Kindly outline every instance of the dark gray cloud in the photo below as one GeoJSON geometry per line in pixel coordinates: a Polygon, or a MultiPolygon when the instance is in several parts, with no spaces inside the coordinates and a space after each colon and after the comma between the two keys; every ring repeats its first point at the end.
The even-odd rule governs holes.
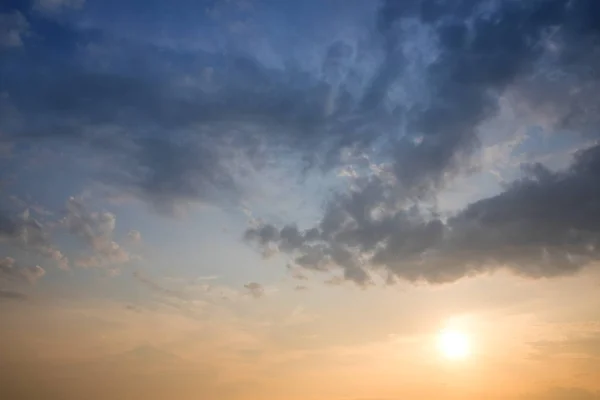
{"type": "MultiPolygon", "coordinates": [[[[478,142],[477,129],[480,123],[493,115],[497,110],[497,97],[520,76],[530,74],[538,58],[546,52],[544,40],[551,28],[579,37],[597,33],[597,21],[590,21],[581,17],[597,9],[597,3],[588,1],[572,2],[557,0],[523,2],[505,1],[490,2],[469,0],[449,2],[431,0],[399,2],[391,0],[382,2],[379,27],[386,44],[386,59],[381,67],[384,82],[393,80],[403,66],[409,63],[402,51],[401,35],[414,17],[435,31],[438,56],[425,67],[425,79],[431,92],[431,99],[424,107],[405,110],[403,118],[408,132],[420,139],[416,142],[401,140],[395,150],[393,166],[395,176],[407,195],[421,196],[430,189],[438,187],[452,171],[464,166],[466,158],[478,142]]],[[[379,78],[373,84],[372,90],[381,91],[382,85],[379,78]]],[[[561,69],[565,66],[556,64],[555,68],[561,69]]],[[[391,85],[383,85],[388,91],[391,85]]]]}
{"type": "Polygon", "coordinates": [[[451,230],[447,240],[448,245],[464,250],[465,257],[482,264],[488,260],[514,267],[517,272],[532,276],[548,276],[572,273],[587,264],[598,259],[600,241],[600,208],[597,200],[600,193],[598,178],[600,171],[600,145],[576,153],[572,164],[566,171],[552,172],[541,165],[528,166],[526,177],[513,183],[504,193],[472,204],[448,222],[451,230]]]}
{"type": "Polygon", "coordinates": [[[537,278],[572,274],[589,264],[600,260],[600,205],[598,201],[600,194],[600,145],[576,152],[572,165],[566,170],[553,172],[540,165],[526,167],[524,177],[510,185],[503,193],[471,204],[448,220],[424,213],[416,206],[411,209],[402,209],[387,215],[376,215],[382,208],[382,202],[365,203],[360,196],[364,191],[340,198],[328,212],[318,228],[301,231],[291,225],[280,230],[273,226],[266,225],[248,230],[245,237],[260,244],[276,246],[279,250],[295,255],[296,264],[305,268],[324,271],[336,267],[343,268],[345,278],[362,285],[369,283],[367,272],[379,271],[408,281],[445,282],[500,268],[507,268],[523,276],[537,278]]]}
{"type": "Polygon", "coordinates": [[[217,147],[208,146],[208,138],[204,144],[196,138],[184,139],[179,144],[176,138],[162,139],[144,138],[131,142],[133,151],[125,150],[115,159],[115,155],[111,153],[110,158],[116,161],[115,168],[106,168],[98,178],[101,181],[150,202],[160,211],[169,213],[174,211],[178,203],[202,201],[207,202],[216,202],[219,196],[239,198],[238,190],[223,161],[219,156],[217,147]]]}
{"type": "MultiPolygon", "coordinates": [[[[16,80],[3,85],[15,107],[24,115],[35,114],[37,118],[14,123],[10,132],[22,142],[27,136],[34,140],[46,139],[90,148],[106,157],[103,169],[93,178],[122,190],[126,190],[168,211],[173,202],[214,201],[216,196],[236,198],[239,194],[230,170],[235,168],[234,152],[239,150],[257,169],[267,160],[264,145],[272,149],[285,148],[310,154],[309,150],[317,147],[329,129],[324,111],[327,89],[321,83],[298,72],[268,69],[248,56],[229,56],[222,60],[210,54],[193,55],[209,65],[218,64],[208,83],[194,71],[179,71],[175,77],[184,77],[189,73],[194,75],[191,82],[184,84],[165,78],[147,77],[141,70],[139,76],[91,71],[53,69],[52,80],[48,79],[47,70],[39,71],[30,66],[27,80],[16,80]],[[28,89],[33,81],[38,89],[37,95],[28,89]]],[[[147,48],[151,56],[145,65],[156,65],[157,58],[165,56],[147,48]]],[[[148,75],[161,72],[145,71],[148,75]]]]}
{"type": "MultiPolygon", "coordinates": [[[[423,204],[435,202],[438,190],[447,186],[456,175],[473,169],[472,155],[479,145],[478,128],[498,112],[498,97],[508,90],[516,90],[533,104],[542,97],[540,89],[518,90],[528,80],[551,81],[543,72],[564,84],[543,102],[572,105],[560,127],[577,128],[599,104],[593,95],[571,95],[572,89],[600,80],[591,70],[600,65],[595,53],[600,30],[598,1],[586,0],[482,1],[382,0],[373,33],[364,28],[366,39],[343,35],[305,55],[313,65],[283,52],[275,59],[234,46],[219,50],[186,50],[123,38],[99,29],[85,29],[67,19],[48,22],[56,32],[18,55],[7,51],[0,66],[0,74],[11,77],[0,82],[0,87],[11,106],[1,128],[22,149],[34,141],[97,154],[93,178],[114,189],[140,198],[169,213],[180,203],[206,201],[226,205],[242,199],[244,175],[238,163],[258,169],[295,157],[299,171],[309,167],[355,167],[360,173],[351,190],[332,196],[321,221],[311,229],[301,230],[292,225],[280,229],[267,224],[248,230],[245,237],[269,251],[270,246],[294,255],[299,266],[325,272],[341,265],[344,278],[366,286],[371,280],[368,270],[381,270],[390,276],[441,283],[502,264],[528,276],[547,276],[576,271],[595,255],[561,236],[568,222],[556,221],[554,242],[534,235],[540,221],[526,218],[509,203],[511,197],[532,196],[540,174],[575,185],[579,182],[581,159],[576,160],[572,172],[556,175],[539,168],[499,197],[474,204],[448,221],[423,204]],[[520,228],[478,220],[480,213],[492,207],[505,207],[508,217],[528,226],[529,232],[518,231],[519,243],[507,237],[520,228]],[[501,251],[517,248],[510,258],[501,251]],[[498,234],[499,246],[490,250],[498,234]]],[[[82,217],[73,218],[70,228],[95,250],[101,248],[115,260],[126,260],[126,253],[105,233],[92,232],[91,223],[82,217]]],[[[586,239],[586,249],[593,248],[593,233],[575,227],[586,239]]],[[[41,33],[37,23],[30,30],[41,33]]]]}
{"type": "MultiPolygon", "coordinates": [[[[58,63],[55,53],[28,54],[25,58],[9,58],[4,69],[12,78],[1,84],[21,118],[17,118],[7,131],[17,138],[51,139],[78,145],[92,145],[95,151],[103,150],[109,159],[96,179],[129,191],[155,204],[168,207],[173,203],[199,200],[212,201],[217,194],[236,197],[236,183],[229,170],[235,162],[231,149],[238,150],[258,168],[270,159],[265,155],[294,153],[303,156],[308,165],[327,167],[339,164],[342,150],[367,151],[367,145],[383,138],[390,140],[390,132],[406,114],[406,104],[396,101],[384,106],[379,100],[402,75],[402,69],[383,65],[382,70],[393,70],[394,79],[385,78],[382,83],[374,83],[382,73],[363,67],[361,61],[374,56],[350,41],[336,40],[321,54],[315,54],[322,64],[318,72],[304,71],[301,66],[290,63],[281,69],[266,65],[262,59],[239,52],[216,53],[200,52],[189,54],[121,41],[117,42],[103,33],[83,31],[72,26],[60,26],[62,38],[71,44],[59,43],[67,58],[58,63]],[[101,56],[113,68],[101,69],[89,49],[119,48],[101,56]],[[374,97],[373,91],[382,92],[374,97]]],[[[387,44],[385,63],[395,57],[387,44]]],[[[383,32],[384,43],[389,41],[390,34],[383,32]]],[[[401,149],[409,144],[403,142],[396,152],[407,152],[401,149]]]]}
{"type": "Polygon", "coordinates": [[[36,137],[89,145],[108,157],[96,179],[138,196],[168,211],[175,203],[240,197],[239,185],[232,171],[240,154],[258,169],[278,157],[292,153],[302,156],[308,166],[330,167],[340,165],[343,152],[372,153],[374,143],[386,143],[386,150],[371,155],[391,161],[390,171],[401,188],[396,194],[409,198],[422,197],[443,184],[448,175],[464,167],[467,157],[477,145],[476,127],[496,111],[496,96],[529,69],[545,48],[539,44],[549,28],[559,26],[579,36],[591,33],[598,26],[581,18],[594,10],[595,4],[585,0],[569,7],[568,1],[496,2],[486,8],[483,1],[458,1],[452,5],[436,1],[383,2],[380,12],[377,37],[367,46],[352,39],[333,41],[324,51],[312,55],[322,64],[316,73],[291,62],[277,68],[254,56],[238,51],[215,53],[200,50],[192,54],[115,39],[103,32],[87,31],[68,25],[60,26],[69,49],[62,63],[42,52],[35,59],[9,59],[5,72],[14,78],[2,83],[15,107],[26,118],[10,130],[17,137],[36,137]],[[99,68],[92,49],[100,52],[108,68],[99,68]],[[378,66],[365,67],[365,60],[381,60],[378,66]],[[15,66],[25,73],[16,75],[15,66]]]}
{"type": "MultiPolygon", "coordinates": [[[[435,37],[437,57],[422,67],[430,96],[425,103],[398,109],[407,134],[391,144],[391,160],[384,168],[357,179],[351,190],[334,196],[326,207],[322,220],[314,228],[300,231],[292,225],[280,229],[268,224],[249,229],[244,237],[264,247],[275,248],[293,255],[297,266],[326,272],[341,267],[345,278],[364,286],[371,282],[370,272],[383,273],[390,282],[397,278],[435,283],[445,282],[503,267],[525,276],[536,277],[570,274],[597,259],[598,229],[593,222],[597,217],[596,201],[599,152],[596,147],[578,153],[569,169],[558,174],[538,165],[527,168],[524,178],[510,186],[501,195],[472,204],[449,220],[441,218],[429,204],[435,204],[437,190],[447,185],[454,175],[469,166],[469,156],[478,145],[478,127],[497,112],[497,96],[536,73],[547,52],[548,32],[559,32],[563,47],[580,40],[588,45],[574,47],[579,54],[553,56],[551,61],[554,72],[591,65],[591,58],[580,56],[595,49],[588,39],[598,37],[599,22],[589,16],[599,7],[597,2],[538,1],[526,2],[502,1],[493,2],[473,1],[442,2],[441,1],[383,1],[378,28],[384,40],[385,58],[362,103],[384,103],[395,82],[410,69],[411,61],[405,57],[404,34],[416,25],[435,37]]],[[[595,82],[596,78],[577,73],[574,77],[595,82]]],[[[564,104],[564,99],[554,96],[558,104],[564,104]]],[[[589,98],[594,106],[598,100],[589,98]]]]}

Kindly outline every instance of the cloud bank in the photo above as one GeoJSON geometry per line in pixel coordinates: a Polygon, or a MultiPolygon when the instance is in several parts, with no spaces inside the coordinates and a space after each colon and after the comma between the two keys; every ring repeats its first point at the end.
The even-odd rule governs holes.
{"type": "MultiPolygon", "coordinates": [[[[192,45],[184,41],[159,41],[148,27],[128,36],[115,26],[85,14],[87,5],[79,1],[39,1],[32,5],[12,3],[3,8],[0,21],[1,73],[0,131],[2,140],[11,144],[11,156],[0,161],[10,189],[17,190],[31,166],[23,160],[54,153],[57,167],[67,169],[71,194],[89,187],[102,187],[106,196],[135,198],[170,215],[183,206],[200,203],[229,208],[240,206],[252,192],[249,176],[284,167],[297,172],[289,181],[310,173],[340,172],[350,184],[341,190],[337,182],[318,222],[291,221],[286,227],[262,221],[243,235],[269,255],[274,249],[290,255],[297,267],[339,273],[331,282],[349,280],[365,287],[380,273],[390,282],[396,279],[441,283],[503,267],[527,277],[548,277],[574,273],[598,258],[594,176],[598,173],[597,115],[600,105],[592,89],[598,87],[600,9],[597,1],[537,0],[522,2],[510,0],[400,1],[389,0],[354,10],[370,20],[339,14],[341,30],[328,25],[318,30],[324,42],[307,33],[301,39],[285,36],[279,41],[255,28],[265,16],[259,7],[244,9],[246,23],[221,33],[221,41],[192,45]],[[501,99],[510,92],[525,104],[529,121],[537,125],[552,109],[547,135],[562,135],[568,143],[588,143],[574,155],[571,165],[558,171],[543,164],[524,165],[522,176],[489,197],[461,206],[450,215],[439,210],[440,195],[460,178],[474,175],[481,166],[476,156],[489,130],[486,124],[499,115],[501,99]]],[[[92,253],[73,262],[81,266],[128,263],[132,256],[113,239],[114,214],[89,212],[70,199],[64,224],[92,253]]],[[[17,223],[2,216],[0,226],[3,237],[22,238],[25,228],[28,244],[69,266],[61,252],[44,244],[42,231],[32,219],[17,223]]],[[[194,29],[200,38],[217,17],[204,9],[192,26],[180,15],[181,29],[194,29]]],[[[136,15],[136,4],[128,4],[121,12],[136,15]]],[[[295,14],[286,8],[282,13],[293,25],[295,14]]],[[[324,18],[339,15],[326,7],[321,9],[324,18]]],[[[27,189],[42,191],[44,181],[27,189]]]]}
{"type": "MultiPolygon", "coordinates": [[[[593,145],[576,153],[570,166],[564,171],[552,171],[540,164],[525,165],[522,178],[508,185],[501,194],[472,203],[449,218],[440,215],[435,206],[436,196],[458,174],[469,168],[471,155],[478,144],[481,125],[498,113],[498,98],[507,90],[519,90],[518,84],[526,79],[537,80],[544,69],[563,73],[597,65],[597,60],[588,58],[584,53],[598,50],[593,42],[600,32],[598,22],[590,17],[598,5],[594,2],[536,1],[526,3],[509,1],[486,2],[386,1],[382,4],[378,27],[385,44],[385,58],[365,98],[372,102],[389,94],[392,83],[398,81],[413,61],[402,51],[407,30],[416,25],[434,38],[436,57],[423,68],[430,96],[422,105],[399,110],[406,134],[392,145],[392,160],[375,172],[358,177],[350,191],[335,196],[326,206],[323,218],[312,228],[300,230],[294,224],[279,228],[266,223],[252,228],[245,233],[246,239],[263,247],[276,248],[292,256],[296,264],[308,269],[324,271],[342,270],[343,278],[364,286],[372,282],[372,273],[382,274],[390,282],[398,278],[413,282],[441,283],[505,267],[526,277],[548,277],[571,274],[598,259],[599,228],[593,222],[598,214],[597,199],[600,147],[593,145]]],[[[586,122],[585,111],[575,109],[579,122],[562,135],[581,135],[586,122]]],[[[568,78],[595,85],[598,79],[584,74],[573,74],[568,78]]],[[[566,91],[561,98],[554,99],[559,106],[573,100],[566,91]]],[[[598,99],[588,99],[594,108],[598,99]]],[[[565,128],[568,122],[560,121],[561,128],[565,128]]]]}

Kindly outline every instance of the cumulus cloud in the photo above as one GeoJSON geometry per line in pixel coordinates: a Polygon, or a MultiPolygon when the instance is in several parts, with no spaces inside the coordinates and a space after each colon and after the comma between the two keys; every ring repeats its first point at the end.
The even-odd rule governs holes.
{"type": "Polygon", "coordinates": [[[70,270],[70,262],[66,255],[59,250],[53,247],[49,246],[39,247],[38,252],[44,256],[54,260],[58,268],[62,270],[70,270]]]}
{"type": "Polygon", "coordinates": [[[69,261],[67,257],[51,243],[47,227],[39,221],[31,217],[28,208],[22,213],[15,217],[0,211],[0,242],[4,241],[13,246],[19,247],[25,250],[30,251],[49,259],[53,260],[59,268],[65,270],[69,269],[69,261]]]}
{"type": "Polygon", "coordinates": [[[109,266],[127,263],[132,260],[133,256],[113,239],[113,235],[116,225],[116,217],[113,213],[107,212],[89,212],[81,201],[72,196],[67,202],[66,216],[62,219],[62,225],[66,227],[70,233],[81,238],[87,246],[91,253],[90,255],[82,256],[75,261],[78,266],[87,267],[109,266]]]}
{"type": "Polygon", "coordinates": [[[255,282],[250,282],[244,285],[244,287],[250,296],[256,299],[258,299],[264,296],[265,295],[265,291],[264,287],[260,284],[255,282]]]}
{"type": "Polygon", "coordinates": [[[35,284],[36,282],[46,274],[46,272],[41,266],[25,267],[18,264],[14,258],[6,257],[0,260],[0,279],[6,282],[35,284]]]}

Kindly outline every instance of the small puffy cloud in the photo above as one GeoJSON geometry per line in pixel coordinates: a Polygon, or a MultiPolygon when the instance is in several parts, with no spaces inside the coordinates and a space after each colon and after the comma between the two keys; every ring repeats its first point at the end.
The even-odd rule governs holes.
{"type": "Polygon", "coordinates": [[[252,282],[245,284],[244,287],[247,291],[248,294],[252,297],[256,299],[258,299],[264,296],[265,295],[265,291],[264,287],[260,284],[255,282],[252,282]]]}
{"type": "Polygon", "coordinates": [[[70,266],[70,263],[67,257],[59,250],[49,246],[39,247],[39,252],[43,255],[50,258],[55,261],[59,269],[64,270],[69,270],[70,266]]]}
{"type": "Polygon", "coordinates": [[[130,230],[127,235],[127,239],[132,243],[137,244],[142,242],[142,236],[140,232],[136,230],[130,230]]]}
{"type": "Polygon", "coordinates": [[[23,37],[27,32],[29,28],[29,24],[23,15],[17,11],[10,13],[0,13],[0,49],[4,48],[19,47],[23,45],[23,37]]]}
{"type": "Polygon", "coordinates": [[[8,240],[23,247],[36,248],[49,245],[48,234],[45,229],[44,225],[34,218],[30,217],[28,208],[22,213],[15,217],[9,215],[0,211],[0,240],[8,240]]]}
{"type": "Polygon", "coordinates": [[[6,282],[34,284],[47,273],[41,266],[28,267],[24,267],[18,264],[14,258],[6,257],[0,260],[0,279],[6,282]]]}
{"type": "Polygon", "coordinates": [[[76,265],[85,268],[89,268],[100,267],[108,265],[113,265],[124,264],[132,260],[131,254],[114,241],[111,241],[108,245],[104,246],[94,254],[80,257],[75,260],[76,265]]]}
{"type": "Polygon", "coordinates": [[[36,265],[35,267],[30,268],[26,268],[24,272],[24,275],[27,281],[32,284],[36,283],[36,282],[46,274],[46,271],[41,267],[36,265]]]}
{"type": "Polygon", "coordinates": [[[0,242],[5,241],[11,245],[16,246],[47,258],[53,260],[60,269],[69,270],[69,260],[61,251],[54,247],[50,241],[48,230],[46,226],[30,216],[29,209],[26,209],[22,214],[15,218],[10,217],[6,214],[0,211],[0,242]]]}
{"type": "Polygon", "coordinates": [[[308,290],[308,287],[303,285],[296,285],[294,289],[296,291],[304,291],[308,290]]]}
{"type": "Polygon", "coordinates": [[[107,212],[90,212],[80,200],[71,197],[67,203],[67,211],[66,215],[62,221],[62,225],[68,229],[70,233],[81,238],[87,246],[91,254],[79,257],[74,263],[84,268],[106,266],[113,266],[119,264],[123,264],[131,261],[134,257],[113,239],[113,235],[116,225],[116,217],[113,213],[107,212]]]}

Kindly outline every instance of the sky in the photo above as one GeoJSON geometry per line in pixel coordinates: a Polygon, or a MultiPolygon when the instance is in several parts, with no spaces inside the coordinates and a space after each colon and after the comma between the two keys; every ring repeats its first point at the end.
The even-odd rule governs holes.
{"type": "Polygon", "coordinates": [[[600,72],[600,2],[593,0],[30,0],[0,2],[0,398],[13,399],[397,400],[402,399],[600,400],[600,72]]]}

